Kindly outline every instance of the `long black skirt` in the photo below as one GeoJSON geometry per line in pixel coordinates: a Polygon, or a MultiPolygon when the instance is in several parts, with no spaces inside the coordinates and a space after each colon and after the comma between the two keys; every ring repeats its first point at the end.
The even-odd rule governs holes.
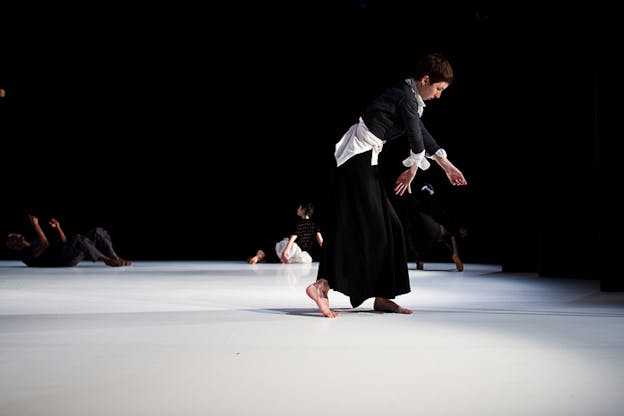
{"type": "Polygon", "coordinates": [[[371,150],[350,158],[346,163],[336,168],[329,197],[327,218],[323,233],[324,241],[319,262],[317,279],[324,278],[329,282],[330,288],[348,296],[353,307],[360,306],[367,298],[378,297],[393,299],[400,294],[410,293],[410,286],[405,241],[401,222],[388,197],[378,166],[371,166],[371,150]]]}

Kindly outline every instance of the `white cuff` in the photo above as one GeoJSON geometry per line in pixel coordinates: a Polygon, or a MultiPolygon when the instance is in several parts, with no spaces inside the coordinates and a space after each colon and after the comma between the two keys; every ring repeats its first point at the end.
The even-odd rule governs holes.
{"type": "Polygon", "coordinates": [[[404,159],[402,163],[406,167],[410,167],[414,164],[417,164],[418,168],[423,170],[427,170],[430,166],[429,160],[426,160],[425,154],[425,150],[424,150],[418,154],[413,153],[410,148],[410,155],[408,158],[404,159]]]}
{"type": "Polygon", "coordinates": [[[443,158],[448,158],[447,155],[446,151],[442,148],[441,148],[437,150],[434,155],[436,155],[443,158]]]}

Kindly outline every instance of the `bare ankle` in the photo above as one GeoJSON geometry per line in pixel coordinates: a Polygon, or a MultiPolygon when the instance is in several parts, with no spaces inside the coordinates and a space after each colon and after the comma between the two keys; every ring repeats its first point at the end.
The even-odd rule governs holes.
{"type": "Polygon", "coordinates": [[[328,293],[330,288],[327,280],[320,278],[322,279],[318,279],[316,283],[315,283],[323,295],[323,297],[328,297],[328,293]]]}

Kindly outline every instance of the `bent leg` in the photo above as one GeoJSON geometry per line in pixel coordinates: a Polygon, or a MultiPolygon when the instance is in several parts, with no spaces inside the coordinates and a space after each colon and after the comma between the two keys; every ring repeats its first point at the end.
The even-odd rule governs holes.
{"type": "Polygon", "coordinates": [[[94,262],[101,259],[106,256],[101,252],[100,252],[91,239],[86,236],[80,234],[76,234],[72,239],[71,244],[73,249],[76,254],[79,254],[81,259],[89,260],[94,262]]]}
{"type": "Polygon", "coordinates": [[[451,236],[452,254],[452,259],[454,262],[456,266],[456,268],[458,272],[462,272],[464,267],[462,262],[459,256],[458,250],[457,243],[455,236],[451,236]]]}
{"type": "Polygon", "coordinates": [[[113,267],[130,266],[131,262],[120,258],[114,251],[110,243],[110,239],[106,231],[100,228],[93,229],[85,236],[79,234],[75,236],[73,242],[72,242],[74,249],[82,254],[84,259],[95,261],[101,260],[107,265],[113,267]],[[100,246],[104,250],[100,252],[100,246]]]}
{"type": "Polygon", "coordinates": [[[87,232],[88,239],[91,244],[99,254],[99,258],[106,264],[111,267],[130,266],[132,263],[119,257],[113,248],[112,241],[108,232],[103,227],[97,227],[87,232]]]}
{"type": "Polygon", "coordinates": [[[109,257],[118,258],[116,257],[120,257],[115,253],[110,236],[104,228],[100,227],[95,227],[97,228],[92,229],[85,234],[91,241],[100,252],[109,257]]]}
{"type": "Polygon", "coordinates": [[[444,243],[451,252],[451,257],[456,266],[457,272],[462,272],[464,268],[463,263],[459,256],[458,246],[457,241],[454,235],[451,235],[443,240],[444,243]]]}

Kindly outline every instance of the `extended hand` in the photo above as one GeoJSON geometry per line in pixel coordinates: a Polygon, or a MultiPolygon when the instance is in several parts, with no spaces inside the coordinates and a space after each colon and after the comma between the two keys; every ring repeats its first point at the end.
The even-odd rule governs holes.
{"type": "Polygon", "coordinates": [[[394,191],[396,195],[402,196],[405,193],[406,189],[408,193],[411,193],[411,183],[415,175],[409,168],[403,172],[401,174],[397,179],[395,183],[394,191]]]}
{"type": "Polygon", "coordinates": [[[448,179],[452,185],[460,186],[463,185],[467,185],[467,181],[460,170],[454,167],[452,167],[446,171],[448,179]]]}

